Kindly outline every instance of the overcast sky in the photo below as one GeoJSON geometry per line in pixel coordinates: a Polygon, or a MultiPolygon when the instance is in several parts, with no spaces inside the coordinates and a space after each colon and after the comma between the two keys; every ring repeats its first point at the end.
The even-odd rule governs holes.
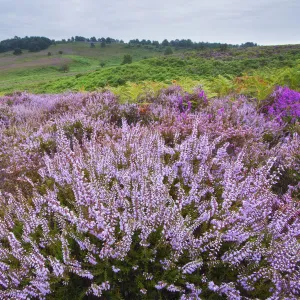
{"type": "Polygon", "coordinates": [[[261,44],[277,44],[300,43],[300,0],[153,0],[149,1],[141,0],[115,0],[109,1],[95,0],[0,0],[0,40],[17,36],[23,37],[27,35],[47,36],[52,39],[60,39],[78,35],[89,37],[94,36],[98,37],[107,36],[127,41],[134,38],[156,40],[189,38],[195,41],[224,42],[238,44],[251,41],[261,44]]]}

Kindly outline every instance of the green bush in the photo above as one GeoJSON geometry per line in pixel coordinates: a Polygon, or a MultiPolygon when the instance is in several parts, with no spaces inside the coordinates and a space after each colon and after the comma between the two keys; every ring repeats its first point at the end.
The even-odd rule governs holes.
{"type": "Polygon", "coordinates": [[[15,55],[21,55],[22,54],[22,50],[20,48],[16,48],[13,53],[15,55]]]}
{"type": "Polygon", "coordinates": [[[172,48],[171,47],[167,47],[164,52],[164,55],[169,55],[173,54],[172,48]]]}
{"type": "Polygon", "coordinates": [[[132,62],[132,56],[128,54],[127,54],[125,55],[124,55],[122,63],[122,65],[127,64],[131,64],[132,62]]]}
{"type": "Polygon", "coordinates": [[[69,72],[70,67],[69,66],[68,64],[64,64],[59,67],[59,71],[64,72],[69,72]]]}

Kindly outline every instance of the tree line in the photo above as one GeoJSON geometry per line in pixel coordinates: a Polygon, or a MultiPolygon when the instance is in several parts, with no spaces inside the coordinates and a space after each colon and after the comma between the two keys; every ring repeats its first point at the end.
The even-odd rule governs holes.
{"type": "Polygon", "coordinates": [[[28,51],[32,52],[36,52],[46,49],[54,42],[48,38],[44,37],[33,36],[29,37],[27,36],[23,38],[22,38],[15,36],[15,37],[11,39],[7,39],[0,42],[0,53],[11,51],[18,49],[28,50],[28,51]]]}
{"type": "MultiPolygon", "coordinates": [[[[130,45],[136,45],[147,46],[145,45],[159,47],[161,46],[166,47],[170,46],[177,48],[181,48],[200,49],[198,50],[207,49],[216,49],[239,48],[253,47],[257,46],[257,43],[251,42],[247,42],[243,44],[235,44],[202,42],[194,42],[190,39],[178,39],[167,41],[169,40],[165,39],[161,42],[155,40],[137,39],[132,39],[127,43],[130,45]]],[[[124,43],[124,40],[114,39],[109,37],[105,38],[98,38],[94,37],[88,38],[81,36],[76,36],[69,39],[63,39],[62,41],[58,41],[58,43],[62,42],[63,43],[78,41],[79,42],[101,43],[103,47],[105,44],[124,43]]]]}
{"type": "Polygon", "coordinates": [[[199,42],[194,42],[190,39],[178,39],[167,41],[169,40],[165,39],[160,43],[159,41],[152,41],[143,39],[141,40],[137,39],[129,40],[129,44],[136,45],[150,45],[158,47],[161,46],[167,47],[169,46],[177,48],[181,48],[200,49],[209,49],[224,48],[253,47],[257,46],[257,44],[252,42],[247,42],[243,44],[225,44],[221,43],[199,42]]]}
{"type": "MultiPolygon", "coordinates": [[[[25,36],[27,37],[22,38],[15,36],[14,38],[1,41],[0,44],[0,53],[3,52],[12,51],[17,49],[17,52],[21,50],[27,50],[31,52],[35,52],[46,49],[52,44],[56,44],[78,42],[90,42],[92,48],[96,45],[93,43],[100,43],[102,48],[109,44],[124,43],[124,40],[115,39],[110,37],[106,37],[96,38],[95,36],[88,38],[82,36],[78,36],[72,37],[68,39],[64,39],[55,41],[45,37],[31,36],[32,37],[25,36]]],[[[178,39],[167,41],[169,40],[165,39],[161,42],[153,40],[140,39],[133,39],[128,42],[128,45],[133,46],[143,46],[166,47],[193,49],[201,50],[208,49],[218,49],[225,50],[229,48],[236,48],[240,47],[244,48],[257,46],[257,44],[252,42],[247,42],[240,45],[216,43],[202,42],[194,42],[190,39],[178,39]]]]}

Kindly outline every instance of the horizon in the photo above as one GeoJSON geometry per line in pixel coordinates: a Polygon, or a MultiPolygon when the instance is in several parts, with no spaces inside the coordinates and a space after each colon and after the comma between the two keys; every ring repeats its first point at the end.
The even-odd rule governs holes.
{"type": "MultiPolygon", "coordinates": [[[[89,38],[94,37],[97,39],[104,37],[105,38],[109,37],[113,39],[121,41],[121,39],[125,43],[129,43],[130,40],[138,39],[140,41],[144,39],[146,40],[157,41],[161,44],[164,39],[152,39],[145,37],[136,37],[130,38],[127,40],[117,37],[105,35],[100,36],[94,35],[89,36],[83,35],[78,35],[76,34],[69,37],[65,37],[55,38],[48,36],[41,34],[43,35],[32,34],[34,35],[26,35],[26,34],[22,36],[14,35],[10,37],[7,37],[3,39],[0,39],[0,43],[1,42],[5,40],[14,39],[14,37],[24,38],[27,37],[43,37],[48,38],[51,40],[55,40],[56,42],[64,40],[66,40],[66,42],[73,37],[77,36],[81,36],[87,39],[91,39],[89,38]]],[[[258,43],[257,41],[253,40],[242,41],[237,43],[222,41],[211,40],[211,41],[200,40],[196,40],[186,37],[179,37],[181,38],[175,37],[177,38],[164,38],[170,42],[172,40],[186,40],[190,39],[193,43],[216,43],[232,45],[236,46],[237,45],[241,45],[247,42],[252,42],[257,44],[257,46],[278,46],[295,45],[299,45],[300,43],[300,42],[291,42],[272,44],[258,43]]],[[[80,41],[75,41],[78,42],[82,42],[80,41]]]]}

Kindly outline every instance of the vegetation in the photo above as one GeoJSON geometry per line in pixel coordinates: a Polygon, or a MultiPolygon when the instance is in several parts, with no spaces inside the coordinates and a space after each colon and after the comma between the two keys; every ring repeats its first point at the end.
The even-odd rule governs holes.
{"type": "Polygon", "coordinates": [[[16,48],[13,53],[15,55],[21,55],[23,53],[21,49],[20,48],[16,48]]]}
{"type": "Polygon", "coordinates": [[[0,42],[0,53],[15,50],[13,49],[19,48],[24,50],[28,50],[32,52],[35,52],[46,49],[52,44],[51,40],[45,37],[29,37],[21,38],[16,36],[12,39],[4,40],[0,42]]]}
{"type": "Polygon", "coordinates": [[[300,142],[300,93],[281,86],[260,103],[244,96],[209,98],[200,86],[188,93],[175,84],[154,94],[148,93],[135,104],[121,104],[112,92],[51,95],[14,94],[0,98],[0,227],[0,280],[0,299],[7,299],[191,299],[297,299],[300,295],[299,250],[300,142]]]}
{"type": "Polygon", "coordinates": [[[164,52],[165,55],[169,55],[173,54],[173,51],[171,47],[167,47],[164,52]]]}
{"type": "Polygon", "coordinates": [[[127,64],[131,64],[132,62],[132,56],[128,54],[127,54],[125,55],[124,55],[122,63],[122,65],[127,64]]]}
{"type": "MultiPolygon", "coordinates": [[[[229,48],[225,51],[220,51],[220,48],[213,50],[188,51],[180,49],[174,49],[174,54],[164,55],[165,50],[170,46],[160,46],[145,45],[141,47],[133,44],[123,44],[119,43],[109,44],[104,48],[97,46],[91,49],[89,43],[81,42],[59,44],[59,51],[54,44],[48,49],[53,53],[48,62],[43,61],[48,52],[40,52],[41,55],[25,53],[14,64],[13,68],[9,68],[10,54],[0,55],[0,93],[26,90],[37,93],[56,93],[66,91],[92,91],[107,87],[117,87],[129,83],[157,82],[169,84],[174,80],[181,81],[196,81],[200,84],[205,83],[206,88],[210,90],[211,94],[224,95],[229,92],[242,93],[262,99],[277,85],[288,85],[292,88],[298,90],[299,84],[300,47],[296,45],[290,46],[264,47],[249,47],[229,48]],[[56,66],[68,63],[70,69],[68,73],[56,73],[56,66]],[[122,64],[125,55],[130,55],[134,61],[130,64],[122,64]],[[105,64],[104,66],[99,65],[99,61],[105,64]],[[55,53],[61,52],[59,58],[55,53]]],[[[167,45],[166,41],[162,44],[167,45]]]]}
{"type": "Polygon", "coordinates": [[[300,45],[262,47],[250,42],[240,45],[196,43],[189,40],[155,41],[134,39],[127,43],[114,39],[76,36],[67,40],[55,41],[49,48],[36,52],[21,50],[22,55],[14,55],[17,47],[0,55],[0,116],[0,299],[237,299],[298,299],[300,295],[300,218],[300,45]]]}
{"type": "Polygon", "coordinates": [[[64,64],[58,69],[63,72],[68,72],[70,68],[68,64],[64,64]]]}

